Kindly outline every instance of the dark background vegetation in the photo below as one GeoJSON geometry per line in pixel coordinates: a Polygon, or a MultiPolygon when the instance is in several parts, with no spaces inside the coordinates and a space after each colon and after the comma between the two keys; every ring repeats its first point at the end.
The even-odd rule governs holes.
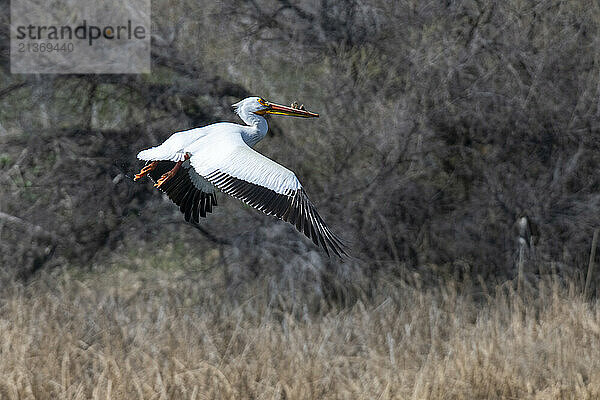
{"type": "Polygon", "coordinates": [[[593,231],[600,226],[599,122],[600,110],[600,5],[591,1],[327,1],[238,1],[218,3],[199,1],[172,2],[153,0],[152,74],[141,75],[10,75],[8,13],[3,11],[0,38],[0,259],[7,272],[28,279],[43,270],[68,265],[89,270],[142,257],[152,259],[164,254],[188,270],[223,269],[223,284],[231,290],[248,280],[270,278],[276,286],[299,285],[332,296],[343,296],[350,280],[370,294],[369,277],[377,273],[392,274],[398,278],[469,275],[491,280],[515,277],[519,245],[513,224],[523,214],[538,224],[540,233],[534,250],[526,254],[539,262],[525,271],[530,279],[550,269],[580,277],[587,267],[593,231]],[[142,166],[134,157],[139,150],[159,143],[174,132],[219,121],[239,121],[229,106],[248,95],[258,95],[281,104],[297,100],[322,115],[318,120],[270,119],[270,134],[256,149],[295,171],[328,224],[351,245],[352,258],[343,262],[328,258],[289,226],[220,195],[217,211],[201,222],[202,231],[186,224],[176,208],[146,181],[134,183],[131,176],[142,166]]]}

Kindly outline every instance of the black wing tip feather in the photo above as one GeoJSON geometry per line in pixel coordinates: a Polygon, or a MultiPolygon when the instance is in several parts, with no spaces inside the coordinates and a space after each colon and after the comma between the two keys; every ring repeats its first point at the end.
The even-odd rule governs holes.
{"type": "MultiPolygon", "coordinates": [[[[304,226],[303,227],[305,235],[312,239],[316,245],[318,241],[325,251],[328,257],[331,257],[329,251],[330,250],[340,259],[348,258],[349,255],[347,251],[348,247],[337,235],[333,234],[327,226],[314,205],[309,199],[304,190],[301,188],[296,191],[295,196],[299,196],[306,214],[301,217],[304,226]],[[307,228],[311,235],[306,234],[307,228]]],[[[297,226],[296,224],[297,229],[301,231],[297,226]]]]}

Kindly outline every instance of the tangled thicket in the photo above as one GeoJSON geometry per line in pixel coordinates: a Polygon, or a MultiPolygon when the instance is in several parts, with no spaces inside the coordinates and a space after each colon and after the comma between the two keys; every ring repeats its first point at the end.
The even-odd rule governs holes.
{"type": "Polygon", "coordinates": [[[296,5],[286,0],[223,3],[153,1],[152,74],[146,76],[10,75],[7,22],[1,25],[0,120],[0,217],[1,229],[0,256],[5,265],[18,266],[23,276],[66,262],[84,266],[143,243],[149,247],[179,240],[194,242],[193,253],[208,264],[228,264],[232,284],[264,271],[271,273],[292,272],[299,266],[320,276],[348,277],[383,270],[399,275],[426,264],[450,273],[472,273],[484,276],[513,276],[517,247],[513,224],[522,213],[537,222],[541,231],[534,258],[549,267],[551,261],[559,271],[580,271],[587,265],[592,233],[599,224],[599,38],[600,10],[596,3],[559,1],[439,2],[369,0],[311,1],[296,5]],[[134,157],[139,149],[161,142],[172,132],[221,120],[236,120],[228,105],[251,93],[279,102],[298,100],[322,115],[318,121],[271,120],[271,134],[258,149],[295,171],[328,223],[352,244],[354,259],[342,264],[326,258],[288,226],[222,198],[218,211],[203,223],[203,232],[184,224],[176,209],[148,185],[132,183],[131,175],[139,166],[134,157]]]}

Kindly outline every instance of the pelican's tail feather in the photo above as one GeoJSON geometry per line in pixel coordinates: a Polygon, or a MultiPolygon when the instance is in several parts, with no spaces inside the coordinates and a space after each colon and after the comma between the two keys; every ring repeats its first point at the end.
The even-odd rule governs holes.
{"type": "Polygon", "coordinates": [[[141,160],[150,161],[157,161],[161,160],[172,161],[176,162],[185,160],[185,152],[180,150],[174,152],[170,149],[165,147],[166,146],[161,145],[144,150],[138,153],[137,158],[141,160]]]}

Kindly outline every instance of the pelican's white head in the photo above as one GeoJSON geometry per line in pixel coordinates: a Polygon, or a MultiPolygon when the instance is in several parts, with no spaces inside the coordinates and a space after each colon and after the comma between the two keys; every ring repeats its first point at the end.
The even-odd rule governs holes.
{"type": "Polygon", "coordinates": [[[235,111],[240,117],[243,120],[248,123],[245,117],[254,114],[258,111],[259,112],[267,107],[260,102],[261,98],[259,97],[248,97],[232,105],[235,111]]]}

